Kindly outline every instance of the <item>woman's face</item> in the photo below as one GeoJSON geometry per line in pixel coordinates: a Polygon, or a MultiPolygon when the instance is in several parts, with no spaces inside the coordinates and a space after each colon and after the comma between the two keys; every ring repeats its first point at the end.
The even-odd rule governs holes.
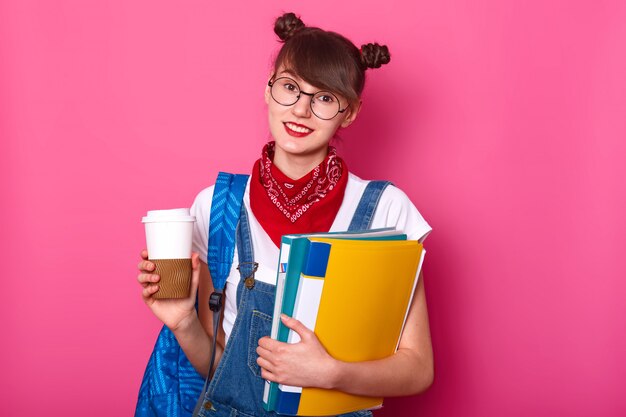
{"type": "MultiPolygon", "coordinates": [[[[333,118],[329,120],[320,119],[311,110],[311,96],[302,93],[296,103],[289,106],[279,104],[272,98],[271,87],[267,86],[265,92],[265,100],[268,106],[268,111],[270,131],[276,143],[276,152],[283,152],[287,155],[298,156],[309,156],[323,159],[326,155],[328,145],[339,127],[346,127],[354,121],[358,112],[350,108],[345,98],[335,94],[339,100],[341,109],[347,108],[345,112],[339,113],[333,118]]],[[[321,89],[304,81],[293,72],[281,67],[278,73],[272,78],[288,77],[296,81],[301,91],[305,93],[317,93],[321,89]]]]}

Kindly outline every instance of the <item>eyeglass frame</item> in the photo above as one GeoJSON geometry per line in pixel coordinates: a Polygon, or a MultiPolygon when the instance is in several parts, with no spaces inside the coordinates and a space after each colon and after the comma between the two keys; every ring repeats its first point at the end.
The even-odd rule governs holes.
{"type": "Polygon", "coordinates": [[[270,94],[273,100],[279,105],[287,107],[295,105],[299,101],[302,94],[306,95],[312,98],[320,93],[327,93],[333,96],[337,101],[339,109],[335,115],[330,118],[326,119],[321,117],[314,111],[313,106],[313,100],[309,100],[309,107],[311,108],[311,112],[318,118],[322,120],[331,120],[335,118],[338,114],[343,113],[349,108],[349,104],[343,109],[341,109],[341,104],[339,99],[336,94],[332,93],[331,91],[321,90],[314,93],[309,93],[302,90],[296,80],[290,77],[284,76],[274,79],[274,75],[268,82],[268,86],[270,87],[270,94]],[[297,87],[299,92],[296,99],[293,103],[289,104],[283,104],[276,100],[272,92],[273,85],[280,79],[287,79],[292,80],[297,87]]]}

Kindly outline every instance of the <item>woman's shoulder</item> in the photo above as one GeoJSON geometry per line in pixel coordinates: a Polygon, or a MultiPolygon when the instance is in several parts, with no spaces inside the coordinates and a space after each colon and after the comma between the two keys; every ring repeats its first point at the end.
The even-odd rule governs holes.
{"type": "Polygon", "coordinates": [[[200,202],[208,199],[209,203],[212,198],[215,187],[214,183],[211,185],[206,187],[198,192],[195,197],[194,202],[200,202]]]}
{"type": "MultiPolygon", "coordinates": [[[[407,194],[402,189],[390,183],[381,194],[372,222],[372,228],[393,227],[406,233],[408,238],[423,241],[432,229],[418,210],[407,194]]],[[[353,174],[350,174],[348,185],[346,189],[346,195],[350,189],[351,199],[360,200],[367,186],[372,181],[363,179],[353,174]]]]}
{"type": "MultiPolygon", "coordinates": [[[[208,250],[207,243],[208,229],[209,229],[211,209],[215,185],[211,185],[198,192],[191,206],[190,211],[191,215],[196,216],[196,221],[194,226],[193,239],[193,251],[198,252],[202,261],[206,263],[207,259],[206,255],[208,250]]],[[[248,192],[248,185],[246,188],[246,195],[248,192]]]]}
{"type": "MultiPolygon", "coordinates": [[[[194,199],[192,206],[192,212],[196,211],[196,217],[199,214],[209,215],[210,211],[211,205],[215,188],[215,183],[199,191],[194,199]]],[[[249,191],[249,185],[250,181],[249,178],[246,187],[245,194],[247,195],[249,191]]]]}
{"type": "MultiPolygon", "coordinates": [[[[381,194],[379,205],[381,202],[385,202],[403,205],[413,205],[409,197],[399,188],[392,183],[389,183],[381,194]]],[[[346,191],[356,195],[360,198],[369,184],[373,180],[365,180],[350,172],[346,191]]]]}
{"type": "MultiPolygon", "coordinates": [[[[192,215],[195,215],[197,219],[200,218],[207,218],[210,216],[210,212],[215,188],[215,184],[211,184],[213,185],[208,186],[197,193],[196,197],[195,197],[190,210],[192,215]]],[[[249,199],[250,177],[247,180],[243,198],[244,204],[249,205],[247,201],[249,199]]]]}
{"type": "Polygon", "coordinates": [[[198,216],[202,216],[205,214],[209,215],[213,194],[215,186],[212,185],[205,188],[198,192],[193,202],[190,210],[192,215],[198,216]]]}
{"type": "Polygon", "coordinates": [[[207,198],[207,196],[210,200],[212,197],[215,186],[213,183],[212,185],[208,186],[197,193],[196,198],[195,196],[195,201],[202,200],[207,198]]]}

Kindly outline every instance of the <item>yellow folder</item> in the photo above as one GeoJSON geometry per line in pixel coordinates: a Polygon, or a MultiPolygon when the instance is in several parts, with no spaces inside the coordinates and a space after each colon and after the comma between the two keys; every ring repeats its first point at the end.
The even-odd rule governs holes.
{"type": "MultiPolygon", "coordinates": [[[[319,238],[309,240],[331,244],[314,331],[322,344],[335,359],[351,362],[381,359],[393,354],[397,347],[416,285],[418,273],[424,254],[422,245],[416,241],[404,241],[346,240],[319,238]]],[[[333,415],[363,409],[378,408],[384,399],[352,395],[337,391],[314,388],[302,388],[297,415],[333,415]]]]}

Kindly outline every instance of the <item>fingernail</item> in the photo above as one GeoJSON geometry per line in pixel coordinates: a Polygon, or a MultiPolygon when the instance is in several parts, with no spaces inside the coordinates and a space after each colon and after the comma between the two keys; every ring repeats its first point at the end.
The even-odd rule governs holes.
{"type": "Polygon", "coordinates": [[[280,316],[282,320],[287,320],[289,317],[287,315],[283,314],[280,315],[282,316],[280,316]]]}

